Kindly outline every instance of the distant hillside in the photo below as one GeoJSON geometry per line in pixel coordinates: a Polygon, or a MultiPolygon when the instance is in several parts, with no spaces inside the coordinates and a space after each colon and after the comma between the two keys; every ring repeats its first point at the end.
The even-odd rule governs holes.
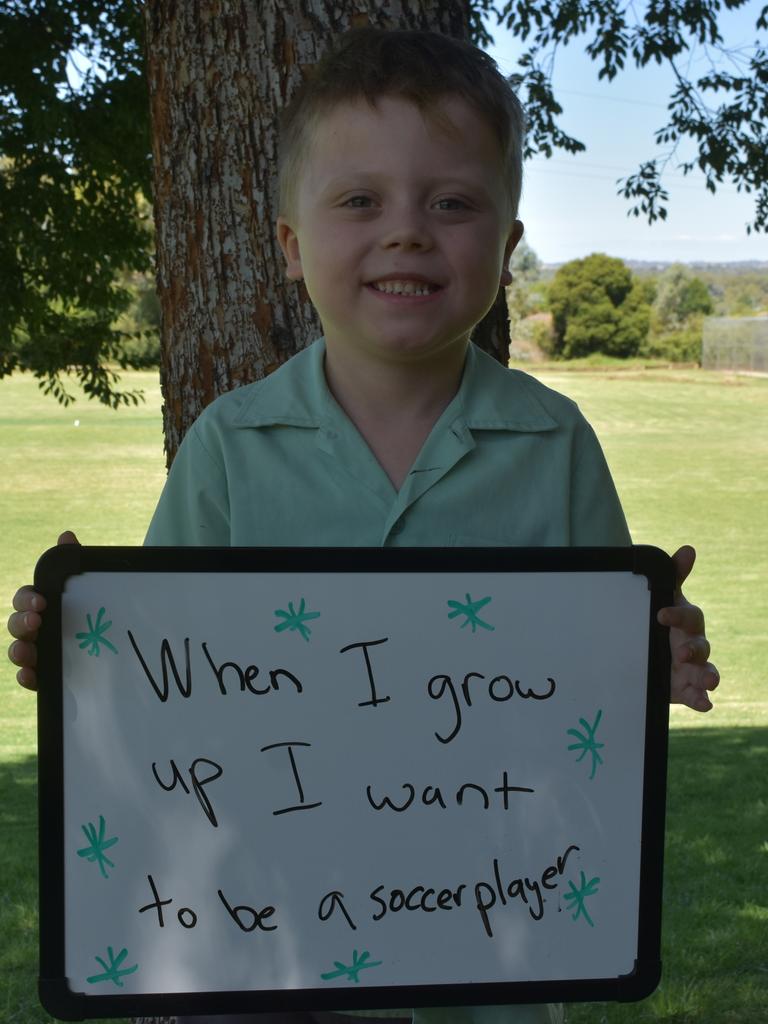
{"type": "MultiPolygon", "coordinates": [[[[662,273],[669,266],[673,266],[678,263],[688,266],[693,270],[707,270],[711,273],[768,273],[768,260],[753,259],[735,260],[729,263],[717,263],[704,260],[665,260],[625,259],[625,263],[635,273],[662,273]]],[[[542,263],[542,270],[549,275],[563,265],[567,260],[557,263],[542,263]]]]}
{"type": "MultiPolygon", "coordinates": [[[[712,315],[720,317],[768,316],[768,260],[745,260],[741,261],[690,261],[683,264],[691,274],[699,278],[706,286],[713,302],[712,315]]],[[[528,314],[547,310],[547,290],[558,269],[564,263],[545,263],[540,266],[538,279],[530,279],[526,287],[526,308],[528,314]]],[[[681,261],[660,261],[624,260],[625,265],[638,277],[650,283],[650,279],[661,279],[665,271],[681,261]]]]}
{"type": "MultiPolygon", "coordinates": [[[[680,263],[696,271],[718,274],[737,275],[751,273],[768,273],[768,260],[764,261],[754,260],[723,262],[693,261],[649,261],[625,259],[623,262],[636,274],[658,274],[676,263],[680,263]]],[[[558,263],[542,263],[543,276],[550,277],[565,261],[558,263]]]]}
{"type": "MultiPolygon", "coordinates": [[[[686,262],[684,265],[695,271],[717,274],[737,275],[751,273],[768,273],[768,261],[747,260],[745,261],[719,262],[698,261],[686,262]]],[[[626,263],[633,272],[639,275],[646,273],[657,273],[662,272],[674,263],[668,262],[659,262],[626,260],[626,263]]]]}

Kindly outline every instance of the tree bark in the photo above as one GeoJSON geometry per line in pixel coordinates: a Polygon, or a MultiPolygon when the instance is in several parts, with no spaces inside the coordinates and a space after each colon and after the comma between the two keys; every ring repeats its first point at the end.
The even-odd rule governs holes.
{"type": "MultiPolygon", "coordinates": [[[[169,466],[185,433],[202,409],[220,393],[265,376],[323,332],[303,284],[286,281],[275,229],[277,213],[277,115],[301,81],[305,71],[320,59],[331,35],[359,25],[436,30],[465,40],[469,35],[468,0],[356,0],[340,5],[331,0],[259,0],[147,0],[145,7],[148,81],[152,124],[158,292],[162,311],[161,377],[166,455],[169,466]]],[[[503,289],[495,306],[475,332],[474,341],[506,363],[509,335],[503,289]]]]}

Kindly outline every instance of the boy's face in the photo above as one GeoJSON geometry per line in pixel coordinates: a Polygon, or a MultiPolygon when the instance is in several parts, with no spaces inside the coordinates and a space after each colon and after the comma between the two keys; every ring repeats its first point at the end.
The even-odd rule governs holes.
{"type": "Polygon", "coordinates": [[[501,284],[510,283],[505,269],[523,230],[520,221],[509,224],[502,178],[502,159],[492,129],[460,97],[447,97],[440,106],[457,128],[448,136],[425,120],[417,107],[403,99],[384,96],[374,111],[364,102],[341,105],[320,121],[308,164],[301,179],[294,223],[278,218],[278,240],[286,258],[288,279],[303,279],[320,318],[329,351],[342,355],[344,351],[391,362],[410,362],[464,352],[472,329],[492,306],[501,284]],[[427,298],[391,296],[376,290],[371,282],[415,273],[440,287],[427,298]]]}

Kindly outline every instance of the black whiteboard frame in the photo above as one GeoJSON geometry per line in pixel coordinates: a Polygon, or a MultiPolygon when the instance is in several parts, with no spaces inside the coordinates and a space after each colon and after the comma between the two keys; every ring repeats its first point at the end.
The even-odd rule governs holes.
{"type": "Polygon", "coordinates": [[[38,694],[38,761],[40,950],[39,997],[47,1012],[62,1020],[150,1015],[235,1013],[302,1010],[346,1010],[401,1007],[593,1001],[637,1001],[653,993],[661,977],[661,917],[670,673],[669,630],[655,622],[658,609],[672,604],[675,581],[673,561],[661,549],[642,545],[620,548],[256,548],[122,547],[61,545],[44,552],[35,569],[35,588],[47,599],[47,609],[38,639],[38,677],[43,681],[38,694]],[[68,577],[83,573],[96,572],[222,572],[226,573],[293,572],[630,572],[647,577],[651,595],[648,634],[649,651],[643,779],[642,825],[637,956],[633,972],[617,977],[549,982],[526,982],[322,989],[155,994],[88,995],[70,990],[65,974],[64,817],[61,599],[68,577]]]}

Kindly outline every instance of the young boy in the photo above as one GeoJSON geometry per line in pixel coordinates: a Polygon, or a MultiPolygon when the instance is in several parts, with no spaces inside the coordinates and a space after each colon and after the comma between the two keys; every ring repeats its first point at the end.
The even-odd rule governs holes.
{"type": "MultiPolygon", "coordinates": [[[[285,112],[281,128],[279,242],[291,280],[304,280],[325,334],[268,378],[217,399],[198,419],[179,449],[145,542],[160,545],[455,546],[628,545],[631,538],[597,438],[574,404],[522,373],[507,370],[470,344],[472,331],[510,280],[509,260],[524,231],[516,217],[521,185],[522,110],[492,59],[473,46],[431,33],[365,30],[345,34],[337,51],[324,59],[285,112]]],[[[671,628],[673,699],[705,711],[718,678],[709,656],[701,612],[678,595],[678,605],[659,614],[671,628]]],[[[530,1024],[563,1020],[559,1006],[416,1009],[413,1021],[446,1024],[530,1024]]],[[[9,652],[22,685],[35,686],[35,639],[45,601],[29,587],[18,591],[8,629],[18,639],[9,652]]],[[[254,1015],[254,1022],[333,1020],[333,1014],[254,1015]]],[[[675,556],[680,584],[692,568],[694,552],[684,547],[675,556]]],[[[379,1011],[375,1016],[411,1019],[410,1011],[379,1011]]]]}

